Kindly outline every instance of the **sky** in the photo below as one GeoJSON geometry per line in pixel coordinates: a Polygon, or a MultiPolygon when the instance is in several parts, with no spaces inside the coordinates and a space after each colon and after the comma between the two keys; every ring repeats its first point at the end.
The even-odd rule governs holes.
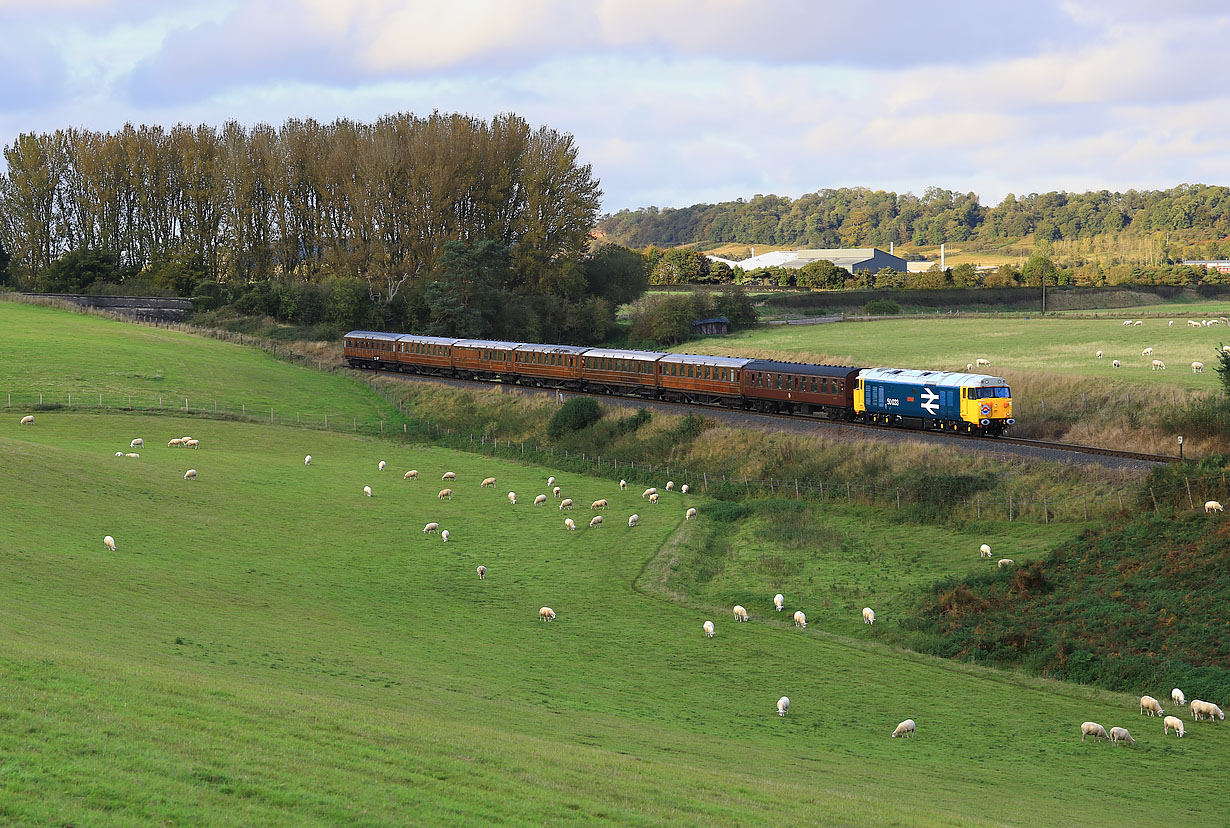
{"type": "Polygon", "coordinates": [[[486,118],[508,111],[576,137],[581,156],[601,181],[604,211],[725,201],[771,193],[793,197],[830,187],[855,186],[920,194],[929,186],[977,194],[988,205],[1011,193],[1169,188],[1183,183],[1225,184],[1230,166],[1230,59],[1230,2],[1223,0],[430,0],[195,0],[0,0],[0,145],[9,146],[19,134],[78,126],[107,132],[131,124],[280,124],[288,118],[371,120],[390,112],[458,112],[486,118]]]}

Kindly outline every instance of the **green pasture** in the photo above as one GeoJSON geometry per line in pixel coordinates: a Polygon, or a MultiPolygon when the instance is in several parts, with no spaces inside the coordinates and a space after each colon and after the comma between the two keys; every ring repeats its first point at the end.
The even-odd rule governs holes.
{"type": "Polygon", "coordinates": [[[866,366],[903,367],[960,370],[980,357],[992,361],[988,372],[1012,377],[1013,372],[1023,371],[1082,377],[1098,377],[1138,385],[1212,390],[1218,387],[1215,350],[1221,342],[1230,343],[1230,330],[1223,326],[1192,328],[1180,317],[1171,328],[1165,319],[1146,319],[1140,327],[1124,327],[1120,319],[1049,318],[915,318],[829,324],[768,326],[720,337],[709,337],[688,343],[688,351],[725,355],[774,355],[788,360],[866,366]],[[1162,359],[1168,369],[1155,371],[1150,368],[1152,359],[1162,359]],[[1204,362],[1204,374],[1192,374],[1190,362],[1204,362]],[[1123,368],[1113,369],[1111,362],[1119,358],[1123,368]],[[1142,356],[1143,349],[1154,347],[1152,356],[1142,356]],[[1094,356],[1099,349],[1105,353],[1101,360],[1094,356]]]}

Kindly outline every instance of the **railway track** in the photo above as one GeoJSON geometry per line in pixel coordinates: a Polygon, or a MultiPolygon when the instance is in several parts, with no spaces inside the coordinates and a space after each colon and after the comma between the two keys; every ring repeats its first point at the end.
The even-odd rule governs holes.
{"type": "MultiPolygon", "coordinates": [[[[1098,464],[1124,468],[1144,468],[1154,464],[1178,462],[1180,458],[1092,446],[1010,437],[983,437],[952,432],[926,431],[861,423],[740,410],[713,406],[692,405],[599,393],[564,391],[565,396],[590,396],[624,407],[644,407],[676,413],[701,412],[715,419],[755,428],[773,422],[781,429],[801,433],[814,433],[815,429],[861,431],[872,437],[910,440],[941,445],[959,443],[972,450],[1078,463],[1077,458],[1105,458],[1098,464]]],[[[527,393],[555,395],[556,389],[392,372],[360,369],[364,372],[409,381],[426,381],[466,388],[505,388],[527,393]]]]}

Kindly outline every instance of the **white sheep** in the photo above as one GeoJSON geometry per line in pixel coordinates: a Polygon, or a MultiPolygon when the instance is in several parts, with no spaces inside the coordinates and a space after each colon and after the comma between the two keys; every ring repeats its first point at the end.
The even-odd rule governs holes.
{"type": "Polygon", "coordinates": [[[1116,744],[1122,741],[1134,746],[1135,741],[1126,728],[1118,727],[1112,727],[1110,731],[1110,739],[1112,743],[1116,744]]]}
{"type": "Polygon", "coordinates": [[[556,480],[557,479],[552,476],[550,476],[547,482],[547,486],[550,487],[554,486],[556,480]]]}
{"type": "Polygon", "coordinates": [[[1146,357],[1152,355],[1154,351],[1154,347],[1146,347],[1142,352],[1142,357],[1146,357]]]}
{"type": "Polygon", "coordinates": [[[1082,722],[1081,729],[1082,736],[1080,741],[1084,742],[1087,736],[1093,736],[1095,740],[1100,738],[1109,741],[1109,737],[1104,727],[1096,722],[1082,722]]]}
{"type": "Polygon", "coordinates": [[[124,457],[131,458],[139,458],[141,454],[132,452],[124,453],[124,457]]]}
{"type": "Polygon", "coordinates": [[[989,545],[984,543],[980,547],[980,557],[987,558],[992,557],[992,551],[989,545]]]}
{"type": "Polygon", "coordinates": [[[997,563],[997,568],[1002,569],[1013,566],[1015,562],[1011,559],[1004,558],[1006,559],[1000,559],[997,563]]]}
{"type": "Polygon", "coordinates": [[[113,537],[108,535],[103,538],[104,547],[108,550],[113,552],[116,551],[116,546],[115,541],[113,537]]]}
{"type": "Polygon", "coordinates": [[[1116,359],[1112,361],[1112,367],[1116,369],[1121,368],[1121,362],[1116,359]]]}
{"type": "Polygon", "coordinates": [[[571,509],[574,504],[573,499],[569,498],[566,498],[560,501],[559,510],[571,509]]]}
{"type": "Polygon", "coordinates": [[[312,456],[310,455],[306,455],[304,461],[305,466],[310,466],[312,462],[312,456]]]}
{"type": "Polygon", "coordinates": [[[1224,720],[1225,716],[1224,713],[1218,705],[1197,699],[1193,699],[1190,704],[1191,711],[1195,720],[1200,720],[1205,718],[1210,719],[1224,720]]]}
{"type": "Polygon", "coordinates": [[[378,464],[378,471],[384,471],[386,467],[386,461],[382,460],[378,464]]]}
{"type": "Polygon", "coordinates": [[[655,504],[659,501],[659,496],[656,492],[652,494],[648,497],[650,504],[655,504]]]}
{"type": "Polygon", "coordinates": [[[1096,350],[1096,358],[1101,359],[1104,355],[1102,350],[1098,350],[1097,352],[1096,350]]]}
{"type": "Polygon", "coordinates": [[[1143,325],[1143,321],[1141,320],[1137,320],[1133,322],[1133,326],[1141,326],[1143,325]]]}
{"type": "Polygon", "coordinates": [[[136,448],[144,446],[144,442],[142,438],[134,438],[130,443],[130,448],[136,448]]]}
{"type": "Polygon", "coordinates": [[[1230,345],[1223,345],[1222,348],[1223,352],[1230,353],[1230,345]]]}
{"type": "Polygon", "coordinates": [[[1186,705],[1186,701],[1182,690],[1178,688],[1174,688],[1171,692],[1171,698],[1173,703],[1182,706],[1186,705]]]}
{"type": "Polygon", "coordinates": [[[689,521],[695,517],[696,517],[698,513],[696,508],[688,508],[685,513],[685,521],[689,521]]]}
{"type": "Polygon", "coordinates": [[[733,614],[736,620],[740,622],[744,622],[748,620],[748,614],[745,608],[741,605],[735,605],[733,609],[733,614]]]}
{"type": "Polygon", "coordinates": [[[892,738],[900,737],[905,738],[912,738],[916,729],[916,725],[913,719],[907,719],[898,724],[891,735],[892,738]]]}
{"type": "MultiPolygon", "coordinates": [[[[185,472],[184,477],[185,480],[195,480],[197,477],[197,471],[194,469],[190,469],[185,472]]],[[[366,493],[370,496],[370,490],[366,493]]]]}
{"type": "Polygon", "coordinates": [[[591,510],[601,509],[605,510],[608,506],[608,503],[606,499],[601,499],[594,501],[591,505],[591,510]]]}
{"type": "Polygon", "coordinates": [[[600,514],[592,518],[589,523],[589,528],[601,528],[603,522],[603,518],[600,514]]]}
{"type": "Polygon", "coordinates": [[[715,631],[715,627],[712,621],[705,621],[702,626],[704,632],[706,637],[710,638],[714,637],[715,631]]]}
{"type": "Polygon", "coordinates": [[[542,506],[546,504],[548,497],[544,494],[540,494],[535,497],[532,505],[535,507],[542,506]]]}
{"type": "Polygon", "coordinates": [[[642,494],[642,499],[646,498],[657,493],[657,488],[647,488],[642,494]]]}
{"type": "Polygon", "coordinates": [[[630,528],[638,525],[639,519],[639,514],[634,514],[629,517],[628,521],[628,525],[630,528]]]}
{"type": "Polygon", "coordinates": [[[169,441],[167,445],[169,448],[178,447],[182,447],[182,438],[174,438],[169,441]]]}
{"type": "Polygon", "coordinates": [[[430,522],[424,525],[422,532],[426,534],[434,532],[438,533],[440,529],[439,524],[435,522],[430,522]]]}
{"type": "Polygon", "coordinates": [[[556,614],[554,610],[545,606],[540,608],[539,615],[540,620],[549,622],[555,620],[556,614]]]}
{"type": "Polygon", "coordinates": [[[419,474],[418,470],[409,470],[404,474],[403,479],[406,480],[417,480],[419,474]]]}
{"type": "Polygon", "coordinates": [[[689,492],[689,485],[687,484],[683,484],[680,490],[682,494],[688,494],[689,492]]]}
{"type": "Polygon", "coordinates": [[[562,492],[561,487],[555,486],[552,490],[553,497],[557,499],[562,497],[562,492]]]}
{"type": "Polygon", "coordinates": [[[564,524],[567,529],[571,531],[575,531],[576,527],[575,522],[570,518],[565,518],[564,524]]]}
{"type": "Polygon", "coordinates": [[[1205,513],[1223,512],[1224,510],[1222,505],[1219,501],[1211,500],[1204,503],[1204,509],[1205,513]]]}
{"type": "Polygon", "coordinates": [[[115,457],[122,457],[124,456],[124,452],[120,451],[115,452],[115,457]]]}
{"type": "Polygon", "coordinates": [[[188,448],[199,449],[200,445],[200,441],[197,439],[190,439],[183,440],[183,447],[188,448]]]}
{"type": "Polygon", "coordinates": [[[1141,715],[1147,714],[1151,716],[1162,716],[1164,713],[1157,699],[1149,695],[1145,695],[1140,698],[1140,711],[1141,715]]]}
{"type": "Polygon", "coordinates": [[[447,499],[451,502],[451,497],[454,491],[450,488],[446,488],[439,491],[437,498],[439,500],[443,500],[447,499]]]}
{"type": "Polygon", "coordinates": [[[626,491],[627,486],[627,482],[624,478],[619,481],[619,484],[621,491],[626,491]]]}
{"type": "Polygon", "coordinates": [[[975,368],[974,367],[973,363],[967,363],[966,368],[967,371],[971,371],[975,368]]]}
{"type": "Polygon", "coordinates": [[[1178,718],[1174,716],[1168,716],[1164,718],[1164,735],[1168,735],[1171,729],[1175,731],[1178,737],[1183,737],[1185,733],[1183,722],[1178,718]]]}
{"type": "Polygon", "coordinates": [[[1166,370],[1166,365],[1162,360],[1158,359],[1153,359],[1151,365],[1151,370],[1166,370]]]}
{"type": "Polygon", "coordinates": [[[487,567],[484,565],[479,565],[477,568],[477,573],[480,580],[485,579],[487,572],[487,567]]]}
{"type": "Polygon", "coordinates": [[[1168,327],[1172,327],[1174,323],[1174,320],[1169,320],[1168,323],[1168,327]]]}
{"type": "Polygon", "coordinates": [[[875,612],[869,607],[864,607],[862,611],[862,616],[865,624],[874,625],[876,618],[875,612]]]}
{"type": "Polygon", "coordinates": [[[192,437],[188,436],[184,436],[180,438],[182,443],[186,445],[189,441],[193,439],[192,437]]]}
{"type": "Polygon", "coordinates": [[[516,505],[516,493],[511,491],[507,493],[507,497],[511,505],[516,505]]]}
{"type": "Polygon", "coordinates": [[[450,471],[443,474],[441,479],[444,481],[456,481],[456,473],[451,471],[450,471]]]}
{"type": "Polygon", "coordinates": [[[672,491],[674,488],[674,481],[668,481],[666,484],[665,489],[668,491],[672,491]]]}
{"type": "Polygon", "coordinates": [[[443,542],[448,542],[451,536],[449,530],[444,530],[440,533],[443,542]]]}
{"type": "Polygon", "coordinates": [[[806,628],[807,625],[805,613],[800,610],[794,613],[793,619],[796,627],[801,629],[806,628]]]}
{"type": "Polygon", "coordinates": [[[1198,361],[1194,361],[1191,363],[1192,373],[1203,373],[1204,366],[1203,362],[1198,361]]]}
{"type": "Polygon", "coordinates": [[[784,606],[784,595],[780,593],[774,595],[774,601],[775,609],[779,612],[783,610],[784,606]]]}
{"type": "Polygon", "coordinates": [[[33,415],[25,415],[20,420],[20,425],[31,425],[34,423],[34,419],[33,415]]]}
{"type": "Polygon", "coordinates": [[[497,479],[493,477],[489,477],[482,480],[479,486],[485,488],[490,487],[494,487],[497,479]]]}
{"type": "Polygon", "coordinates": [[[991,364],[989,360],[984,358],[977,358],[974,364],[978,367],[989,367],[991,364]]]}
{"type": "Polygon", "coordinates": [[[1122,322],[1122,326],[1131,326],[1132,322],[1132,320],[1126,320],[1122,322]]]}
{"type": "Polygon", "coordinates": [[[784,717],[788,714],[790,706],[790,701],[788,697],[784,696],[777,701],[777,711],[779,716],[784,717]]]}
{"type": "Polygon", "coordinates": [[[363,494],[367,497],[372,497],[372,490],[370,486],[363,486],[363,494]]]}
{"type": "Polygon", "coordinates": [[[1190,327],[1201,327],[1200,323],[1196,321],[1188,319],[1186,324],[1190,327]]]}

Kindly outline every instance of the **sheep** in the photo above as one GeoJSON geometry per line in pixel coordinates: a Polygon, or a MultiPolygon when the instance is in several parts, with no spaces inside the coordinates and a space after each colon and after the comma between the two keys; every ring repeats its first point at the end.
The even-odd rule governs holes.
{"type": "Polygon", "coordinates": [[[712,621],[707,620],[703,623],[702,627],[706,637],[710,638],[714,637],[715,627],[712,621]]]}
{"type": "Polygon", "coordinates": [[[479,580],[485,579],[487,572],[487,567],[484,565],[479,565],[477,568],[477,572],[479,580]]]}
{"type": "Polygon", "coordinates": [[[451,471],[442,474],[442,481],[456,481],[456,473],[451,471]]]}
{"type": "Polygon", "coordinates": [[[419,474],[418,470],[409,470],[404,474],[403,479],[406,480],[417,480],[419,474]]]}
{"type": "Polygon", "coordinates": [[[984,543],[980,547],[980,557],[987,558],[992,557],[992,551],[989,545],[984,543]]]}
{"type": "Polygon", "coordinates": [[[659,499],[659,495],[656,493],[649,495],[649,502],[652,504],[656,504],[659,499]]]}
{"type": "Polygon", "coordinates": [[[794,623],[796,628],[805,629],[807,625],[805,613],[801,610],[795,612],[793,617],[794,623]]]}
{"type": "Polygon", "coordinates": [[[1121,368],[1121,362],[1117,359],[1112,361],[1112,367],[1116,369],[1121,368]]]}
{"type": "Polygon", "coordinates": [[[490,487],[494,487],[496,482],[496,478],[492,477],[488,477],[481,481],[480,487],[485,488],[490,487]]]}
{"type": "Polygon", "coordinates": [[[668,481],[666,484],[665,489],[668,491],[672,491],[674,488],[674,481],[668,481]]]}
{"type": "Polygon", "coordinates": [[[547,486],[550,487],[554,486],[556,480],[557,479],[552,476],[550,476],[547,482],[547,486]]]}
{"type": "Polygon", "coordinates": [[[1191,363],[1192,373],[1203,373],[1204,366],[1203,362],[1198,361],[1194,361],[1191,363]]]}
{"type": "Polygon", "coordinates": [[[1206,514],[1217,512],[1223,512],[1224,510],[1222,505],[1219,501],[1211,500],[1204,503],[1204,510],[1206,514]]]}
{"type": "Polygon", "coordinates": [[[310,466],[312,462],[312,456],[310,455],[306,455],[304,461],[305,466],[310,466]]]}
{"type": "Polygon", "coordinates": [[[967,363],[966,368],[967,371],[971,371],[975,368],[974,367],[973,363],[967,363]]]}
{"type": "Polygon", "coordinates": [[[1142,357],[1146,357],[1152,355],[1154,351],[1154,347],[1146,347],[1142,352],[1142,357]]]}
{"type": "Polygon", "coordinates": [[[685,521],[689,521],[695,517],[696,517],[698,513],[696,508],[688,508],[685,513],[685,521]]]}
{"type": "Polygon", "coordinates": [[[608,501],[605,499],[601,499],[594,501],[591,505],[591,510],[601,509],[605,510],[608,506],[608,501]]]}
{"type": "Polygon", "coordinates": [[[1122,741],[1130,745],[1134,745],[1135,741],[1126,728],[1118,727],[1112,727],[1110,731],[1110,739],[1112,743],[1116,744],[1122,741]]]}
{"type": "Polygon", "coordinates": [[[744,622],[748,620],[748,614],[745,608],[741,605],[735,605],[733,609],[733,614],[736,620],[740,622],[744,622]]]}
{"type": "Polygon", "coordinates": [[[137,453],[130,452],[124,454],[124,457],[131,458],[139,458],[141,454],[137,453]]]}
{"type": "Polygon", "coordinates": [[[544,494],[540,494],[535,497],[532,505],[535,507],[545,505],[547,501],[547,496],[544,494]]]}
{"type": "Polygon", "coordinates": [[[549,607],[544,606],[539,609],[539,619],[548,622],[555,620],[556,614],[554,610],[549,607]]]}
{"type": "Polygon", "coordinates": [[[911,738],[914,734],[916,727],[915,721],[911,719],[907,719],[897,725],[890,737],[895,738],[899,737],[906,738],[911,738]]]}
{"type": "Polygon", "coordinates": [[[1173,703],[1182,706],[1186,704],[1185,698],[1182,690],[1178,688],[1174,688],[1171,692],[1171,698],[1173,703]]]}
{"type": "Polygon", "coordinates": [[[200,441],[196,439],[189,439],[183,442],[184,447],[187,448],[199,449],[200,445],[200,441]]]}
{"type": "Polygon", "coordinates": [[[182,438],[173,438],[168,442],[167,447],[172,448],[178,447],[182,447],[182,438]]]}
{"type": "Polygon", "coordinates": [[[680,489],[681,493],[685,495],[689,493],[689,485],[687,484],[683,484],[680,489]]]}
{"type": "Polygon", "coordinates": [[[440,533],[443,542],[448,542],[450,538],[450,534],[449,530],[444,530],[440,533]]]}
{"type": "Polygon", "coordinates": [[[1132,322],[1132,320],[1125,320],[1122,324],[1122,326],[1131,326],[1132,322]]]}
{"type": "Polygon", "coordinates": [[[984,358],[977,358],[974,364],[978,367],[989,367],[991,364],[989,360],[984,358]]]}
{"type": "Polygon", "coordinates": [[[1143,321],[1141,320],[1137,320],[1133,322],[1133,326],[1141,326],[1143,325],[1143,321]]]}
{"type": "Polygon", "coordinates": [[[1140,698],[1140,712],[1143,716],[1146,712],[1151,716],[1161,716],[1165,714],[1160,705],[1159,701],[1150,695],[1145,695],[1140,698]]]}
{"type": "Polygon", "coordinates": [[[440,531],[440,527],[438,523],[434,522],[428,522],[424,527],[422,531],[425,535],[426,534],[434,532],[438,533],[440,531]]]}
{"type": "Polygon", "coordinates": [[[1158,359],[1153,359],[1151,365],[1151,370],[1166,370],[1166,365],[1162,360],[1158,359]]]}
{"type": "Polygon", "coordinates": [[[603,519],[601,515],[597,515],[592,518],[589,523],[589,528],[601,528],[603,523],[603,519]]]}
{"type": "Polygon", "coordinates": [[[876,618],[875,612],[869,607],[864,607],[862,611],[862,617],[866,625],[874,625],[876,618]]]}
{"type": "Polygon", "coordinates": [[[447,499],[451,502],[451,497],[454,491],[450,488],[446,488],[439,491],[437,498],[439,500],[443,500],[447,499]]]}
{"type": "Polygon", "coordinates": [[[638,525],[639,519],[639,514],[634,514],[629,517],[628,521],[628,525],[630,528],[638,525]]]}
{"type": "Polygon", "coordinates": [[[385,461],[381,460],[378,464],[378,471],[384,471],[387,465],[385,461]]]}
{"type": "Polygon", "coordinates": [[[575,522],[570,518],[565,518],[564,524],[567,529],[571,531],[575,531],[576,527],[575,522]]]}
{"type": "Polygon", "coordinates": [[[116,551],[116,546],[113,536],[108,535],[103,538],[104,547],[108,550],[112,552],[116,551]]]}
{"type": "Polygon", "coordinates": [[[130,448],[136,448],[144,446],[144,442],[142,438],[134,438],[130,443],[130,448]]]}
{"type": "Polygon", "coordinates": [[[997,568],[1002,569],[1014,566],[1014,560],[1005,558],[1006,559],[1000,559],[997,563],[997,568]]]}
{"type": "Polygon", "coordinates": [[[554,498],[558,499],[562,497],[562,492],[561,487],[555,486],[552,490],[552,494],[554,498]]]}
{"type": "MultiPolygon", "coordinates": [[[[190,469],[185,472],[184,477],[185,480],[195,480],[197,477],[197,471],[194,469],[190,469]]],[[[365,493],[370,497],[370,490],[365,490],[365,493]]]]}
{"type": "Polygon", "coordinates": [[[1172,327],[1174,323],[1174,320],[1169,320],[1168,323],[1168,327],[1172,327]]]}
{"type": "Polygon", "coordinates": [[[370,486],[363,486],[363,494],[367,497],[372,497],[372,490],[370,486]]]}
{"type": "Polygon", "coordinates": [[[642,499],[648,498],[648,497],[657,493],[657,488],[647,488],[642,494],[642,499]]]}
{"type": "Polygon", "coordinates": [[[1186,324],[1190,327],[1200,327],[1200,323],[1189,319],[1186,324]]]}
{"type": "Polygon", "coordinates": [[[624,478],[619,481],[620,491],[626,491],[627,486],[627,482],[624,478]]]}
{"type": "Polygon", "coordinates": [[[1086,736],[1093,736],[1095,740],[1100,738],[1109,741],[1109,737],[1104,727],[1098,723],[1086,721],[1082,723],[1081,728],[1082,735],[1081,739],[1082,743],[1086,740],[1086,736]]]}
{"type": "Polygon", "coordinates": [[[777,701],[777,711],[779,716],[784,717],[787,715],[790,707],[790,701],[788,697],[784,696],[777,701]]]}
{"type": "Polygon", "coordinates": [[[783,610],[784,606],[784,595],[780,593],[774,595],[774,601],[775,609],[779,612],[783,610]]]}
{"type": "Polygon", "coordinates": [[[185,436],[180,438],[182,443],[187,444],[190,440],[194,439],[189,436],[185,436]]]}
{"type": "Polygon", "coordinates": [[[1220,720],[1224,720],[1225,716],[1220,707],[1213,703],[1202,701],[1198,699],[1193,699],[1190,704],[1191,711],[1195,720],[1200,720],[1204,718],[1211,720],[1215,719],[1220,720]]]}
{"type": "Polygon", "coordinates": [[[516,505],[516,493],[511,491],[507,493],[507,497],[511,505],[516,505]]]}
{"type": "Polygon", "coordinates": [[[573,499],[568,498],[561,500],[559,507],[560,510],[571,509],[574,504],[573,499]]]}
{"type": "Polygon", "coordinates": [[[1096,358],[1101,359],[1104,355],[1102,350],[1097,350],[1096,353],[1096,358]]]}
{"type": "Polygon", "coordinates": [[[20,420],[20,425],[31,425],[34,423],[34,419],[33,415],[25,415],[20,420]]]}
{"type": "Polygon", "coordinates": [[[124,452],[120,451],[115,452],[115,457],[120,457],[124,456],[124,452]]]}
{"type": "Polygon", "coordinates": [[[1172,728],[1179,738],[1183,737],[1185,733],[1183,722],[1179,718],[1172,716],[1168,716],[1164,718],[1164,735],[1168,735],[1172,728]]]}

